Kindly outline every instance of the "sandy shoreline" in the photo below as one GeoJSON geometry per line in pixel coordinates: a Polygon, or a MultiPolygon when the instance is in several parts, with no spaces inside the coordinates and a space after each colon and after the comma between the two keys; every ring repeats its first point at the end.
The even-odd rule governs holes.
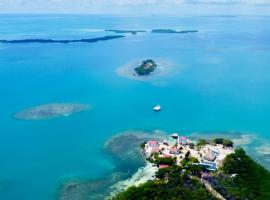
{"type": "Polygon", "coordinates": [[[113,192],[111,192],[110,196],[113,196],[118,193],[125,190],[130,187],[133,186],[137,186],[146,182],[150,180],[154,180],[155,178],[155,174],[158,170],[158,167],[147,161],[145,166],[138,169],[138,171],[130,178],[119,182],[111,186],[111,190],[112,188],[113,192]]]}
{"type": "Polygon", "coordinates": [[[119,76],[130,79],[142,81],[149,81],[157,79],[161,77],[165,77],[171,75],[172,75],[172,71],[174,66],[173,63],[164,59],[154,59],[156,62],[158,66],[156,70],[149,75],[147,76],[140,76],[135,73],[134,68],[140,65],[143,59],[140,60],[132,61],[125,65],[116,69],[116,72],[119,76]]]}

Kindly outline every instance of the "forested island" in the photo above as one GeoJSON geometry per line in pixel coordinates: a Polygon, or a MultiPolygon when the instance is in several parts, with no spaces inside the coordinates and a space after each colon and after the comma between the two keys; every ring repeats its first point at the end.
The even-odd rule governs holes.
{"type": "Polygon", "coordinates": [[[152,33],[195,33],[199,31],[197,30],[187,30],[179,31],[171,29],[154,29],[153,28],[152,33]]]}
{"type": "Polygon", "coordinates": [[[147,32],[143,30],[127,30],[113,29],[107,29],[104,31],[118,33],[124,34],[122,33],[129,33],[134,34],[147,32]]]}
{"type": "Polygon", "coordinates": [[[270,199],[270,172],[250,158],[242,148],[234,149],[232,141],[220,138],[215,139],[211,141],[201,140],[196,144],[184,141],[182,137],[180,146],[169,146],[170,152],[165,154],[166,150],[164,147],[170,143],[166,142],[149,141],[142,144],[141,147],[147,160],[157,167],[154,180],[149,180],[142,184],[132,186],[110,198],[112,200],[145,200],[149,199],[166,200],[207,200],[211,199],[230,200],[266,200],[270,199]],[[214,169],[202,163],[201,159],[213,159],[212,163],[216,163],[220,166],[214,169]],[[212,155],[206,152],[210,147],[211,152],[216,152],[216,147],[218,147],[224,148],[224,152],[219,148],[219,154],[212,155]],[[196,151],[198,152],[197,156],[193,153],[196,151]]]}
{"type": "Polygon", "coordinates": [[[100,41],[112,40],[113,39],[122,38],[126,36],[120,35],[111,35],[109,36],[99,37],[95,38],[83,39],[69,40],[65,40],[47,39],[29,39],[11,40],[0,40],[0,43],[12,43],[10,44],[19,43],[65,43],[77,43],[81,42],[86,43],[94,43],[100,41]]]}
{"type": "Polygon", "coordinates": [[[157,67],[157,65],[155,61],[151,59],[149,59],[142,61],[142,62],[139,66],[134,69],[137,74],[141,76],[148,75],[153,72],[154,72],[157,67]]]}

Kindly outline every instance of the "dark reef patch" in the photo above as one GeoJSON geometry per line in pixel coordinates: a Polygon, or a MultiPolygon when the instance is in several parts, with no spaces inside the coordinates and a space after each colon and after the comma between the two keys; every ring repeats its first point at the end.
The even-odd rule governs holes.
{"type": "Polygon", "coordinates": [[[47,119],[64,116],[68,116],[72,114],[88,110],[91,107],[87,104],[69,103],[52,103],[50,104],[46,104],[33,107],[19,112],[15,113],[14,118],[18,119],[19,120],[40,120],[47,119]]]}
{"type": "Polygon", "coordinates": [[[115,169],[105,174],[104,178],[93,180],[78,180],[71,179],[62,181],[62,182],[57,193],[57,200],[105,200],[112,191],[111,187],[112,185],[133,175],[137,169],[145,164],[145,162],[141,154],[140,144],[150,139],[161,139],[165,137],[164,133],[158,132],[151,133],[134,131],[129,131],[113,137],[108,140],[105,144],[102,149],[109,158],[113,163],[115,165],[115,169]]]}

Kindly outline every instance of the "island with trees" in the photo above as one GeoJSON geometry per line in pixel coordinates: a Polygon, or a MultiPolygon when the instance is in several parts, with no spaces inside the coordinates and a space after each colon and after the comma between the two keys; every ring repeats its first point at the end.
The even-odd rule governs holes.
{"type": "Polygon", "coordinates": [[[146,200],[151,199],[174,200],[207,200],[211,199],[226,200],[266,200],[270,199],[270,172],[250,158],[242,148],[234,148],[231,140],[221,138],[217,138],[213,140],[199,140],[196,145],[185,137],[179,137],[174,135],[174,140],[170,141],[164,141],[151,140],[141,145],[142,151],[148,163],[151,163],[156,170],[154,179],[147,180],[143,183],[138,185],[135,184],[109,198],[112,200],[146,200]]]}
{"type": "Polygon", "coordinates": [[[111,32],[122,34],[128,33],[133,34],[141,33],[145,33],[147,31],[141,30],[127,30],[113,29],[107,29],[104,31],[111,32]]]}
{"type": "Polygon", "coordinates": [[[171,29],[154,29],[153,28],[152,33],[181,33],[179,34],[183,33],[181,34],[188,33],[196,33],[200,31],[196,30],[185,30],[179,31],[171,29]]]}
{"type": "Polygon", "coordinates": [[[95,43],[101,41],[113,40],[114,39],[124,38],[126,36],[120,35],[110,35],[106,36],[94,38],[78,39],[41,39],[32,38],[34,39],[27,39],[9,40],[0,40],[0,43],[13,44],[17,44],[40,43],[59,43],[63,44],[74,43],[95,43]]]}
{"type": "Polygon", "coordinates": [[[134,69],[137,74],[137,75],[142,76],[148,75],[156,70],[157,66],[158,66],[154,60],[150,59],[145,59],[147,60],[143,60],[141,64],[138,67],[134,68],[134,69]]]}

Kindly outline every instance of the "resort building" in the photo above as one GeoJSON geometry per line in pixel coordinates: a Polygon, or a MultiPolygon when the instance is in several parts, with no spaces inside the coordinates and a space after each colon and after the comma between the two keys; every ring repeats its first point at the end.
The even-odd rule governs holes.
{"type": "Polygon", "coordinates": [[[179,137],[178,140],[178,144],[183,145],[187,145],[189,142],[187,138],[188,137],[183,136],[181,137],[179,137]]]}
{"type": "MultiPolygon", "coordinates": [[[[185,158],[188,152],[190,157],[196,158],[199,162],[198,164],[202,166],[206,169],[210,171],[214,171],[221,167],[226,156],[234,152],[234,149],[230,147],[225,147],[221,144],[211,144],[211,143],[196,147],[187,137],[183,136],[180,137],[178,134],[175,133],[170,136],[171,139],[165,140],[159,142],[155,140],[151,140],[146,143],[144,149],[144,153],[146,157],[151,157],[154,153],[159,155],[159,157],[165,157],[163,158],[169,157],[176,158],[176,164],[181,166],[181,161],[185,158]]],[[[161,168],[165,168],[165,165],[160,165],[161,168]]]]}
{"type": "Polygon", "coordinates": [[[150,147],[158,147],[158,141],[152,140],[153,141],[149,141],[148,143],[150,147]]]}
{"type": "Polygon", "coordinates": [[[209,151],[204,157],[204,160],[212,162],[216,159],[216,155],[213,151],[209,151]]]}
{"type": "Polygon", "coordinates": [[[174,154],[174,155],[178,154],[178,151],[177,147],[171,147],[170,150],[170,154],[174,154]]]}

